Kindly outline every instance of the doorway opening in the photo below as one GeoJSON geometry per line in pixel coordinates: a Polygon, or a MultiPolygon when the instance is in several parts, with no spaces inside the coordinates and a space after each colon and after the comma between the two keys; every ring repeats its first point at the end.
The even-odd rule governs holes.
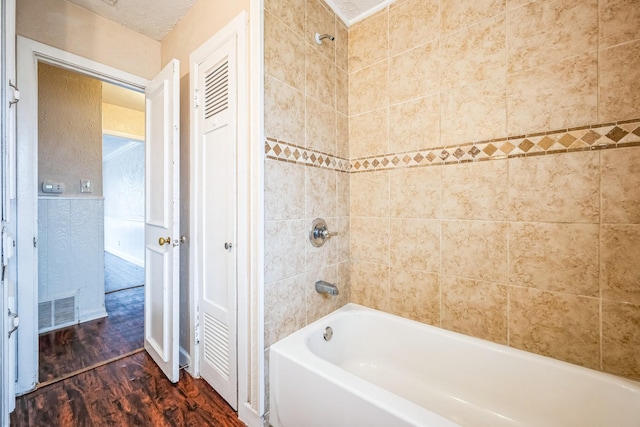
{"type": "Polygon", "coordinates": [[[145,99],[144,94],[65,69],[38,62],[38,217],[38,383],[42,386],[142,350],[144,343],[144,216],[145,208],[144,175],[145,99]]]}

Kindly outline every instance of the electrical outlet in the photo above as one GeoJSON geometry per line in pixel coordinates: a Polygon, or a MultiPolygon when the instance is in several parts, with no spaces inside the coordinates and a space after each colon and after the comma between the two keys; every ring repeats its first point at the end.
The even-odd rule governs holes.
{"type": "Polygon", "coordinates": [[[84,193],[90,193],[92,192],[91,181],[89,180],[81,180],[81,192],[84,193]]]}

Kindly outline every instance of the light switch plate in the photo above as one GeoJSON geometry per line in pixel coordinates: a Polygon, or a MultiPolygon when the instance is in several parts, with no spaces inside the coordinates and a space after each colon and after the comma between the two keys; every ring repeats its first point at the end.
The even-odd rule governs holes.
{"type": "Polygon", "coordinates": [[[81,192],[84,193],[90,193],[92,192],[91,181],[89,180],[81,180],[81,192]]]}

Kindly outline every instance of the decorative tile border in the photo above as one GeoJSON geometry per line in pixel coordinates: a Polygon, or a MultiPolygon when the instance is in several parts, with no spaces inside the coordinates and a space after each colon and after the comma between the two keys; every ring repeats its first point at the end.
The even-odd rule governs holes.
{"type": "Polygon", "coordinates": [[[344,172],[349,172],[350,165],[348,159],[317,151],[270,138],[265,141],[265,151],[266,157],[274,160],[283,161],[305,165],[329,169],[344,172]]]}
{"type": "Polygon", "coordinates": [[[617,148],[640,145],[640,119],[622,121],[512,137],[467,143],[453,146],[431,148],[406,152],[385,154],[350,160],[270,138],[265,143],[266,157],[275,160],[288,162],[352,173],[394,169],[408,167],[420,167],[469,162],[582,151],[617,148]]]}
{"type": "Polygon", "coordinates": [[[418,167],[488,160],[493,160],[520,157],[622,147],[640,145],[640,119],[630,120],[519,136],[469,143],[453,146],[432,148],[407,152],[387,154],[350,160],[351,165],[350,172],[362,172],[392,169],[406,167],[418,167]]]}

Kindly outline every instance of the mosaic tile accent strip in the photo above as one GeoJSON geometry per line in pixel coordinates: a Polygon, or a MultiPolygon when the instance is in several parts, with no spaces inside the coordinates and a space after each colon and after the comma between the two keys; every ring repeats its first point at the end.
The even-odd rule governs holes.
{"type": "Polygon", "coordinates": [[[270,138],[265,141],[265,151],[266,157],[270,159],[329,169],[344,172],[349,172],[350,168],[350,164],[348,159],[343,158],[329,154],[313,150],[270,138]]]}
{"type": "Polygon", "coordinates": [[[539,133],[485,141],[473,142],[454,146],[433,148],[408,152],[385,154],[363,158],[354,159],[350,160],[350,172],[362,172],[409,167],[418,167],[469,162],[561,153],[589,150],[608,149],[629,146],[640,145],[640,119],[631,120],[539,133]]]}
{"type": "Polygon", "coordinates": [[[484,141],[472,142],[454,146],[440,147],[407,152],[386,154],[360,158],[350,160],[270,138],[265,140],[265,155],[270,159],[352,173],[394,169],[408,167],[420,167],[478,161],[492,160],[590,150],[608,149],[640,145],[640,119],[629,120],[574,128],[484,141]]]}

